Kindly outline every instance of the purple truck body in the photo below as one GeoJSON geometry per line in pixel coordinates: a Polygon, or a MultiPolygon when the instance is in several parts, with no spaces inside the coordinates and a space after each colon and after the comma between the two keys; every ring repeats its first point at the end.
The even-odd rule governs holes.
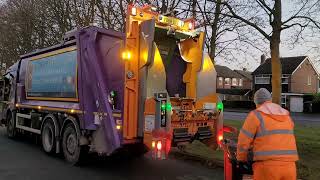
{"type": "Polygon", "coordinates": [[[21,60],[10,69],[14,72],[14,67],[19,66],[16,77],[16,82],[12,86],[13,92],[10,97],[10,104],[6,112],[16,110],[16,104],[35,106],[40,106],[54,108],[73,109],[83,113],[76,113],[79,122],[81,130],[94,131],[103,126],[104,144],[104,153],[110,154],[123,145],[122,138],[122,133],[116,129],[116,124],[117,120],[122,122],[124,98],[124,63],[121,57],[121,51],[124,47],[125,34],[113,31],[95,27],[88,27],[66,34],[70,39],[59,45],[25,55],[21,56],[21,60]],[[78,102],[53,101],[47,100],[29,100],[26,98],[25,85],[26,67],[29,61],[32,57],[74,45],[77,47],[77,82],[78,102]],[[108,100],[108,96],[111,91],[115,91],[118,95],[115,102],[114,109],[108,100]],[[99,114],[100,126],[95,121],[95,114],[99,114]],[[116,113],[116,117],[112,116],[116,113]]]}
{"type": "MultiPolygon", "coordinates": [[[[65,142],[63,139],[64,126],[66,119],[70,116],[78,122],[72,122],[75,126],[79,126],[79,139],[80,145],[89,146],[91,151],[109,155],[128,144],[133,145],[137,149],[143,150],[144,146],[143,141],[145,126],[145,116],[144,112],[147,90],[150,90],[148,98],[153,97],[154,93],[166,92],[169,97],[179,96],[183,99],[186,95],[186,84],[183,79],[186,71],[188,62],[183,59],[175,39],[171,37],[167,37],[166,31],[158,30],[158,35],[155,39],[151,38],[149,45],[156,42],[159,47],[165,47],[171,55],[162,55],[161,59],[164,66],[160,71],[152,66],[144,66],[139,73],[139,110],[138,114],[132,114],[138,116],[137,135],[132,139],[124,139],[122,130],[128,128],[123,126],[131,123],[124,122],[124,111],[129,111],[124,108],[125,72],[125,61],[122,57],[122,53],[125,49],[125,34],[118,32],[95,27],[89,27],[69,32],[64,36],[64,40],[61,44],[21,56],[19,61],[7,70],[15,77],[12,82],[8,106],[3,112],[4,117],[11,113],[18,119],[19,114],[27,118],[27,132],[32,126],[29,121],[34,121],[32,113],[42,117],[35,121],[40,121],[41,127],[33,128],[33,132],[43,135],[42,126],[46,120],[45,116],[50,115],[59,119],[59,132],[56,138],[57,144],[65,142]],[[73,51],[73,59],[75,59],[74,46],[76,49],[76,65],[77,73],[71,77],[76,80],[76,97],[75,101],[68,101],[65,99],[44,98],[40,99],[30,98],[30,80],[36,79],[36,76],[32,76],[34,72],[35,66],[31,65],[35,59],[41,61],[41,59],[56,55],[63,54],[66,49],[70,48],[69,52],[73,51]],[[166,81],[165,85],[160,87],[153,87],[149,80],[162,84],[166,81]],[[110,100],[110,96],[111,92],[115,92],[114,101],[110,100]]],[[[215,72],[213,66],[205,71],[201,70],[199,74],[197,87],[199,99],[214,94],[215,72]],[[208,85],[212,81],[213,86],[208,85]]],[[[153,116],[153,129],[160,128],[160,101],[156,105],[158,109],[153,116]]],[[[217,129],[222,129],[222,114],[219,113],[219,119],[217,125],[217,129]]],[[[181,130],[189,139],[188,128],[175,128],[181,130]]],[[[40,84],[46,91],[47,89],[41,80],[40,84]]],[[[43,78],[37,74],[38,80],[43,78]]],[[[154,32],[150,30],[152,37],[154,32]]],[[[207,138],[211,138],[210,132],[207,138]]],[[[144,32],[149,32],[149,30],[144,30],[144,32]]],[[[57,152],[62,148],[57,148],[57,152]]],[[[202,130],[199,127],[198,132],[202,130]]],[[[216,135],[220,132],[217,130],[216,135]]]]}

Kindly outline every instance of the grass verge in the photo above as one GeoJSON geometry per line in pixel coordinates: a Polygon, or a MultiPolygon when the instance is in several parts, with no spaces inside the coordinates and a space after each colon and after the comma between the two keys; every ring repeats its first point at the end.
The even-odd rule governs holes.
{"type": "MultiPolygon", "coordinates": [[[[299,179],[318,180],[320,179],[320,126],[315,125],[301,124],[296,124],[295,127],[295,133],[299,155],[299,159],[301,159],[297,162],[298,174],[299,179]]],[[[231,120],[224,120],[225,124],[231,126],[237,127],[238,129],[242,127],[243,121],[231,120]]]]}

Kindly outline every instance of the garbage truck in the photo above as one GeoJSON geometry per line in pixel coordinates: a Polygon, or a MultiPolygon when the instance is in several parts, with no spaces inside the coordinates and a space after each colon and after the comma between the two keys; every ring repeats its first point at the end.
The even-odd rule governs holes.
{"type": "Polygon", "coordinates": [[[37,134],[41,139],[43,150],[47,153],[62,153],[67,161],[74,164],[80,162],[83,156],[90,152],[95,152],[101,155],[111,155],[124,149],[137,155],[145,153],[145,149],[155,152],[155,157],[164,158],[172,146],[178,146],[198,139],[216,148],[223,137],[223,105],[216,92],[216,72],[211,59],[204,51],[205,33],[195,28],[195,22],[193,18],[182,20],[169,15],[161,15],[152,6],[144,6],[128,5],[125,33],[91,26],[67,32],[60,44],[23,55],[16,63],[7,70],[2,85],[2,118],[7,127],[7,133],[10,138],[14,138],[18,134],[37,134]]]}

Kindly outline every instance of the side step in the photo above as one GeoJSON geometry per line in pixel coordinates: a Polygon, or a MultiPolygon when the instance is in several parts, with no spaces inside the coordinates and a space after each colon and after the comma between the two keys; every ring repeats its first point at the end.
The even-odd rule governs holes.
{"type": "Polygon", "coordinates": [[[192,135],[188,133],[188,128],[176,128],[178,129],[174,129],[173,132],[173,142],[177,143],[182,142],[189,142],[191,140],[192,136],[192,135]]]}
{"type": "Polygon", "coordinates": [[[213,133],[211,131],[209,126],[205,127],[199,127],[197,133],[197,139],[200,140],[210,139],[212,137],[213,133]]]}
{"type": "MultiPolygon", "coordinates": [[[[17,113],[16,116],[16,128],[19,129],[20,129],[30,132],[37,134],[41,134],[41,131],[38,129],[33,128],[32,125],[33,125],[31,121],[30,123],[30,127],[23,125],[24,120],[32,120],[32,116],[31,114],[27,114],[17,113]]],[[[41,116],[39,119],[43,120],[42,119],[41,116]]]]}
{"type": "Polygon", "coordinates": [[[173,142],[175,143],[190,142],[193,140],[200,140],[200,141],[204,140],[209,139],[213,136],[213,132],[211,131],[209,126],[205,126],[207,127],[199,127],[197,132],[194,136],[188,132],[188,128],[177,128],[173,130],[173,142]]]}

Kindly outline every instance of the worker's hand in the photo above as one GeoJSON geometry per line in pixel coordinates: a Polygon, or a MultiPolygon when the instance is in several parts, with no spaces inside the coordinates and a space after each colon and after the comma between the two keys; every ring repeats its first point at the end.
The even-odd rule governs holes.
{"type": "Polygon", "coordinates": [[[242,161],[244,162],[239,162],[239,168],[241,172],[245,172],[247,174],[251,174],[252,172],[252,164],[247,162],[242,161]]]}
{"type": "Polygon", "coordinates": [[[241,160],[237,162],[239,163],[237,164],[246,164],[248,162],[246,161],[241,160]]]}

